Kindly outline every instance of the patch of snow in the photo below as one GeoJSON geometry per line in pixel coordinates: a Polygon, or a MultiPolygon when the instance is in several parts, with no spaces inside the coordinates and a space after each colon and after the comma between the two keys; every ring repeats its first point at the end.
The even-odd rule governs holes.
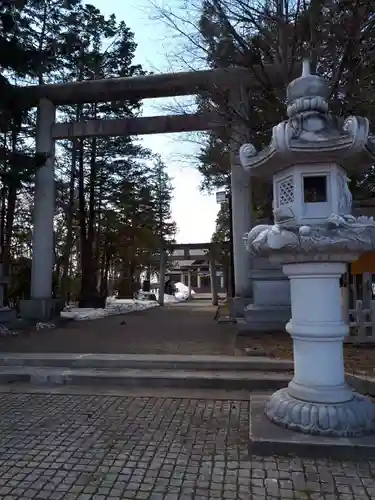
{"type": "Polygon", "coordinates": [[[49,328],[54,328],[55,326],[55,324],[50,322],[37,322],[36,324],[36,328],[37,330],[49,328]]]}
{"type": "Polygon", "coordinates": [[[186,292],[177,291],[175,294],[175,298],[176,298],[178,302],[184,301],[188,299],[188,293],[186,292]]]}
{"type": "Polygon", "coordinates": [[[154,301],[148,301],[142,300],[140,301],[132,299],[116,299],[113,297],[109,297],[107,301],[105,309],[84,308],[67,308],[60,313],[61,317],[72,319],[76,321],[85,320],[91,320],[103,318],[112,315],[116,315],[125,314],[136,311],[143,311],[158,306],[158,303],[154,301]]]}
{"type": "Polygon", "coordinates": [[[164,294],[164,303],[176,303],[182,301],[175,296],[175,295],[164,294]]]}
{"type": "MultiPolygon", "coordinates": [[[[188,299],[188,294],[187,292],[183,292],[177,291],[174,295],[164,294],[164,303],[176,303],[184,301],[188,299]]],[[[159,295],[158,291],[157,290],[156,296],[158,299],[159,295]]]]}
{"type": "MultiPolygon", "coordinates": [[[[180,282],[177,282],[175,285],[175,286],[178,291],[178,292],[186,294],[186,299],[188,296],[188,286],[180,282]]],[[[191,294],[193,297],[196,293],[192,288],[191,293],[191,294]]]]}

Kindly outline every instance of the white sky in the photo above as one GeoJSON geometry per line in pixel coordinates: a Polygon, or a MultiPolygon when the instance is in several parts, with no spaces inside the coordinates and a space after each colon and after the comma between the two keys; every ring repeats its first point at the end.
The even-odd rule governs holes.
{"type": "MultiPolygon", "coordinates": [[[[214,195],[209,196],[198,191],[201,177],[193,165],[193,156],[199,148],[187,140],[186,134],[167,134],[163,135],[143,136],[142,141],[144,145],[160,155],[167,166],[169,175],[173,178],[174,198],[172,205],[172,216],[178,227],[177,242],[181,243],[210,241],[214,229],[218,206],[214,195]]],[[[149,20],[150,4],[145,0],[86,0],[101,10],[104,15],[115,14],[118,21],[123,20],[135,35],[135,41],[138,45],[134,61],[135,64],[141,64],[145,70],[157,72],[167,72],[171,71],[167,60],[168,52],[173,51],[173,37],[167,37],[167,30],[160,21],[149,20]]],[[[161,107],[169,101],[158,99],[144,101],[143,116],[167,114],[161,107]]]]}

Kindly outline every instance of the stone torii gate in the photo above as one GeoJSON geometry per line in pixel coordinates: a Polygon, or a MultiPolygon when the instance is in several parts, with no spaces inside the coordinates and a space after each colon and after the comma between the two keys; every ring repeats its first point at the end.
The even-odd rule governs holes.
{"type": "MultiPolygon", "coordinates": [[[[30,301],[24,301],[22,309],[25,316],[37,319],[48,319],[53,312],[52,282],[54,235],[53,223],[55,208],[54,145],[56,140],[102,136],[121,136],[211,130],[223,124],[223,118],[212,114],[192,114],[169,116],[158,116],[123,119],[91,120],[67,123],[55,123],[56,106],[131,99],[138,99],[192,95],[202,93],[214,93],[229,92],[231,100],[237,107],[230,124],[233,141],[238,141],[234,145],[231,157],[231,174],[235,291],[237,297],[245,297],[250,287],[250,272],[249,257],[245,249],[243,237],[251,226],[251,215],[252,207],[250,183],[249,178],[240,166],[237,154],[240,144],[246,141],[242,133],[246,119],[238,116],[246,105],[242,97],[249,87],[250,83],[254,84],[250,71],[242,68],[212,70],[154,75],[103,80],[93,80],[68,83],[23,87],[19,89],[20,100],[28,107],[38,107],[36,140],[36,152],[46,155],[45,164],[36,172],[36,178],[33,222],[31,296],[30,301]]],[[[269,76],[274,79],[278,72],[271,66],[269,76]]],[[[224,126],[228,127],[227,121],[224,126]]]]}

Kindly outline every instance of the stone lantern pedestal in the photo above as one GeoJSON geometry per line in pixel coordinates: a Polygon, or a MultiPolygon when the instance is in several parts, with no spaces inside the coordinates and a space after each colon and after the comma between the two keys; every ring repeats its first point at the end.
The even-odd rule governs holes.
{"type": "Polygon", "coordinates": [[[286,324],[286,329],[293,339],[294,369],[294,376],[288,387],[274,393],[266,404],[265,413],[271,421],[285,428],[316,435],[335,436],[359,436],[370,433],[375,430],[375,407],[369,398],[356,394],[345,382],[343,351],[343,341],[348,332],[348,326],[342,321],[339,280],[346,269],[345,262],[303,262],[284,264],[283,270],[290,280],[292,303],[292,319],[286,324]]]}
{"type": "Polygon", "coordinates": [[[375,406],[370,399],[355,393],[345,382],[343,350],[343,341],[348,332],[348,325],[342,320],[340,285],[340,277],[346,272],[346,263],[355,260],[360,253],[374,247],[375,237],[375,222],[365,217],[355,218],[351,216],[342,217],[331,215],[324,224],[314,227],[302,226],[296,231],[288,230],[275,226],[264,229],[252,241],[253,248],[268,252],[270,259],[282,264],[283,271],[290,280],[292,309],[291,318],[285,327],[293,340],[294,376],[287,388],[279,390],[270,397],[265,406],[265,414],[274,423],[289,429],[309,434],[327,436],[361,436],[375,431],[375,406]]]}
{"type": "MultiPolygon", "coordinates": [[[[375,432],[375,406],[370,399],[354,392],[345,382],[343,351],[343,342],[349,328],[342,319],[339,280],[346,270],[346,264],[357,259],[361,254],[375,249],[375,223],[372,218],[351,216],[352,198],[348,185],[350,172],[367,170],[375,160],[375,139],[370,135],[368,121],[361,117],[349,117],[341,127],[328,112],[328,85],[322,77],[310,74],[308,62],[304,62],[302,76],[291,83],[287,90],[287,113],[289,118],[274,127],[270,146],[259,153],[250,143],[241,147],[240,156],[243,167],[256,177],[273,180],[274,202],[274,224],[255,226],[248,235],[247,248],[251,254],[279,264],[290,281],[291,305],[291,318],[285,327],[293,340],[294,376],[288,387],[278,391],[265,401],[264,413],[269,420],[267,425],[274,425],[311,436],[357,438],[375,432]]],[[[266,441],[274,431],[269,427],[262,438],[266,441]]],[[[295,439],[290,435],[285,437],[285,442],[295,439]]]]}

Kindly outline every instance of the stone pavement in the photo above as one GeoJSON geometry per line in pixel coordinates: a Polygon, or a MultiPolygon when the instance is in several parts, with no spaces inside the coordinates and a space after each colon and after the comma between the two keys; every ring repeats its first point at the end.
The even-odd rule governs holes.
{"type": "Polygon", "coordinates": [[[0,352],[42,352],[68,353],[161,354],[194,354],[227,355],[235,354],[236,330],[233,324],[218,324],[214,319],[216,309],[209,301],[199,300],[128,314],[112,316],[98,320],[70,322],[64,327],[53,329],[44,329],[15,337],[0,338],[0,352]]]}
{"type": "Polygon", "coordinates": [[[74,393],[4,393],[0,393],[0,498],[6,500],[26,499],[103,500],[135,499],[164,500],[231,500],[299,499],[324,500],[375,499],[375,462],[354,463],[250,456],[248,450],[249,402],[244,398],[235,399],[229,394],[229,399],[214,397],[189,398],[166,396],[105,395],[74,393]]]}

